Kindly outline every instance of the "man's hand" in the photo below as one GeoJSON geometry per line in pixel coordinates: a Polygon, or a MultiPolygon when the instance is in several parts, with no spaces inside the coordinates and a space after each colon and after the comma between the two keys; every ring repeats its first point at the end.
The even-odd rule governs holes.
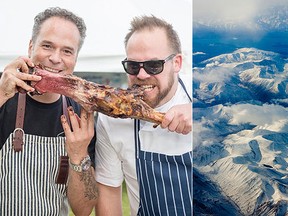
{"type": "Polygon", "coordinates": [[[25,81],[37,81],[41,80],[41,77],[39,76],[29,74],[29,67],[27,66],[34,67],[34,65],[30,59],[26,57],[19,57],[8,65],[5,68],[1,76],[0,81],[0,106],[4,104],[7,100],[11,98],[18,92],[19,88],[21,88],[28,92],[33,92],[35,89],[28,85],[25,81]]]}
{"type": "Polygon", "coordinates": [[[75,113],[72,107],[68,107],[68,113],[70,118],[71,126],[72,127],[70,127],[66,118],[63,114],[61,117],[61,120],[64,131],[66,138],[66,150],[70,159],[72,163],[79,164],[84,157],[87,156],[88,152],[87,148],[91,141],[94,135],[94,117],[93,113],[89,113],[83,109],[81,109],[81,113],[80,117],[75,113]]]}
{"type": "Polygon", "coordinates": [[[192,130],[192,104],[190,103],[188,104],[176,105],[169,109],[166,113],[162,122],[161,127],[164,128],[168,128],[169,131],[174,132],[180,133],[185,135],[191,132],[192,130]]]}

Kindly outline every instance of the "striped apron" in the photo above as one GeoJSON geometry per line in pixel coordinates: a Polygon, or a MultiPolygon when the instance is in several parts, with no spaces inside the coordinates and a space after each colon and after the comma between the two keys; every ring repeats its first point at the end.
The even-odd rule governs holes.
{"type": "Polygon", "coordinates": [[[61,155],[67,155],[64,144],[65,138],[63,137],[47,137],[25,134],[24,137],[24,141],[23,150],[19,152],[15,152],[12,145],[13,135],[11,133],[0,152],[0,189],[1,193],[0,200],[0,216],[31,216],[38,215],[45,216],[68,215],[69,209],[66,193],[66,185],[62,184],[55,184],[57,174],[59,167],[59,160],[61,155]]]}
{"type": "MultiPolygon", "coordinates": [[[[135,120],[134,131],[135,137],[136,159],[136,170],[140,193],[140,202],[137,215],[142,216],[168,215],[175,216],[192,216],[192,151],[181,155],[173,156],[150,152],[142,151],[139,136],[140,124],[140,120],[135,120]]],[[[190,100],[191,99],[187,92],[182,80],[179,80],[190,100]]]]}

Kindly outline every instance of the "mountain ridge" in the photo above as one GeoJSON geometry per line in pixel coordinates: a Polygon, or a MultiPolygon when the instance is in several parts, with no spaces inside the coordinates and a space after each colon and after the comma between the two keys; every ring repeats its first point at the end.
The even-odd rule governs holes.
{"type": "Polygon", "coordinates": [[[203,188],[194,191],[194,198],[197,214],[210,205],[215,207],[215,212],[209,215],[285,215],[288,210],[288,144],[288,108],[287,99],[288,85],[287,81],[288,73],[288,62],[278,53],[249,47],[238,49],[230,53],[221,54],[203,61],[193,69],[193,161],[195,170],[194,177],[202,180],[194,182],[194,188],[199,188],[203,184],[207,183],[209,188],[214,185],[214,194],[209,193],[203,188]],[[207,206],[203,201],[203,194],[206,194],[207,206]],[[219,202],[223,209],[219,209],[214,206],[219,202]],[[201,203],[205,206],[198,207],[201,203]],[[221,210],[222,214],[216,212],[221,210]],[[231,210],[231,214],[226,213],[231,210]]]}

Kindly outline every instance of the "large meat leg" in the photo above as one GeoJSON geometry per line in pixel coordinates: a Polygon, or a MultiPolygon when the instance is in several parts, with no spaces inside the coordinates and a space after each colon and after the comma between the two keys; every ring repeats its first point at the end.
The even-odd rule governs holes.
{"type": "Polygon", "coordinates": [[[41,76],[42,78],[39,82],[31,84],[36,90],[39,95],[46,92],[58,93],[64,95],[73,99],[80,104],[83,108],[89,112],[96,111],[115,118],[133,118],[148,121],[157,124],[161,124],[164,114],[155,110],[152,108],[142,100],[144,90],[140,88],[126,89],[116,88],[106,85],[102,85],[94,83],[73,75],[62,75],[45,71],[39,67],[34,67],[34,74],[41,76]]]}

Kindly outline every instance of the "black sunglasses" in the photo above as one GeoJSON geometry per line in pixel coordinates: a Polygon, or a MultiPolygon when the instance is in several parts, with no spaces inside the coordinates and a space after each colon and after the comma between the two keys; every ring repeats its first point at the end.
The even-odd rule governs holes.
{"type": "Polygon", "coordinates": [[[177,54],[172,54],[163,60],[153,60],[141,62],[126,60],[122,61],[122,66],[123,64],[124,69],[128,74],[133,75],[138,75],[141,68],[144,68],[145,72],[151,75],[155,75],[160,73],[162,72],[164,67],[164,63],[168,61],[173,58],[177,54]]]}

